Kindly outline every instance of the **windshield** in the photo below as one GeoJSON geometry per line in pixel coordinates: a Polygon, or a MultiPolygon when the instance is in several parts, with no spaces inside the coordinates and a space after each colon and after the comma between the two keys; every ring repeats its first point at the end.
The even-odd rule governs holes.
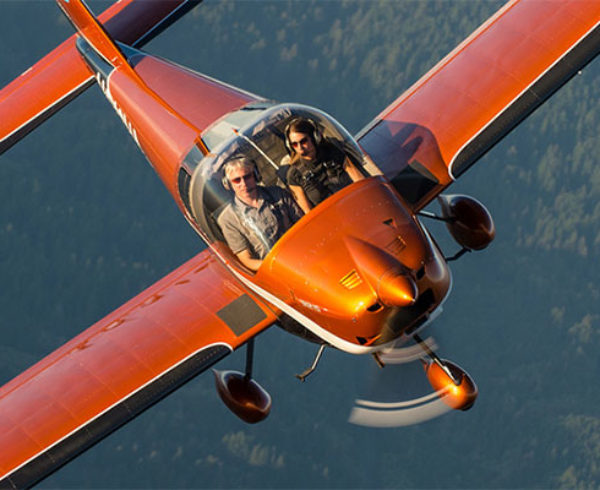
{"type": "MultiPolygon", "coordinates": [[[[251,178],[255,177],[260,196],[271,200],[274,193],[279,200],[289,196],[293,206],[297,205],[297,195],[293,192],[294,186],[289,182],[290,168],[294,166],[293,151],[286,143],[286,130],[291,121],[300,119],[309,120],[314,126],[319,149],[325,148],[320,154],[340,155],[337,159],[341,161],[338,170],[324,162],[322,173],[330,178],[336,171],[341,175],[344,171],[345,162],[350,161],[364,176],[363,154],[354,140],[336,121],[322,112],[306,106],[289,104],[271,106],[266,105],[238,116],[234,113],[226,117],[226,123],[219,121],[212,128],[218,128],[219,144],[210,148],[212,152],[200,161],[193,173],[189,191],[190,205],[193,216],[209,242],[224,241],[237,253],[223,234],[223,212],[237,203],[236,215],[230,219],[244,221],[246,213],[236,185],[232,185],[225,174],[225,169],[230,172],[231,162],[241,157],[252,162],[256,169],[251,178]],[[224,138],[224,131],[230,131],[230,138],[224,138]],[[236,123],[246,124],[236,128],[236,123]]],[[[263,223],[245,223],[241,224],[250,235],[263,223]]],[[[290,226],[295,220],[282,219],[277,210],[274,217],[290,226]]],[[[338,187],[346,185],[352,181],[345,177],[338,187]]],[[[247,175],[241,170],[234,170],[241,176],[247,175]]],[[[319,174],[314,168],[308,174],[319,174]]],[[[208,133],[214,136],[216,132],[209,129],[208,133]]],[[[308,183],[312,177],[304,175],[308,183]]],[[[310,210],[302,207],[305,212],[310,210]]],[[[322,194],[323,199],[328,195],[322,194]]]]}

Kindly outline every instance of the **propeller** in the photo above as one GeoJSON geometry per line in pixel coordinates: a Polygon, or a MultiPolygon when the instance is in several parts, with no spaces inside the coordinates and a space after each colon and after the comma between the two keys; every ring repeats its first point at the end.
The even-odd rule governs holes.
{"type": "Polygon", "coordinates": [[[364,395],[354,400],[354,405],[350,413],[349,422],[361,426],[384,428],[414,425],[436,418],[454,409],[466,410],[472,406],[477,395],[477,387],[468,374],[454,363],[439,359],[435,353],[437,344],[433,337],[422,340],[416,336],[416,343],[408,346],[393,347],[376,354],[376,362],[382,367],[369,374],[368,386],[364,395]]]}

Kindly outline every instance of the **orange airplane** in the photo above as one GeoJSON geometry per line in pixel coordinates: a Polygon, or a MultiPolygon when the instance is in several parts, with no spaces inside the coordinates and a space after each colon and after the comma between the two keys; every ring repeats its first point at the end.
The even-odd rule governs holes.
{"type": "MultiPolygon", "coordinates": [[[[275,103],[138,50],[142,45],[200,2],[196,0],[120,0],[96,18],[81,0],[56,0],[77,33],[0,91],[0,152],[5,151],[91,85],[97,83],[187,219],[209,247],[4,386],[0,392],[0,481],[4,487],[22,488],[33,485],[174,390],[240,347],[247,345],[246,372],[215,371],[216,388],[226,405],[245,422],[257,422],[269,415],[270,395],[252,378],[253,338],[273,323],[320,346],[313,365],[298,377],[303,380],[313,371],[326,346],[354,354],[371,354],[380,366],[403,356],[420,358],[436,399],[453,410],[471,408],[479,391],[470,376],[456,364],[440,358],[419,334],[439,313],[452,285],[448,262],[468,251],[484,249],[494,238],[494,224],[486,208],[472,197],[440,194],[485,153],[597,55],[600,50],[600,2],[581,0],[512,0],[367,125],[355,138],[326,113],[304,105],[275,103]],[[443,220],[462,251],[446,258],[422,222],[424,217],[443,220]],[[315,179],[325,186],[338,179],[335,189],[306,206],[315,179]],[[423,210],[436,197],[442,209],[440,217],[423,210]],[[239,228],[245,249],[233,244],[230,226],[239,228]],[[308,166],[299,185],[291,176],[303,165],[308,166]]],[[[357,424],[369,412],[364,406],[352,415],[357,424]]]]}

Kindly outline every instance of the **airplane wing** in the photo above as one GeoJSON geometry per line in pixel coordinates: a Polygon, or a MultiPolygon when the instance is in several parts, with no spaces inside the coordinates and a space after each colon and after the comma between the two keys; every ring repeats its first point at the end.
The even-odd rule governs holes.
{"type": "MultiPolygon", "coordinates": [[[[75,48],[76,34],[72,36],[0,91],[0,155],[93,84],[93,73],[87,66],[75,48]]],[[[117,40],[138,48],[149,41],[203,0],[121,0],[105,10],[99,17],[107,31],[117,40]]]]}
{"type": "Polygon", "coordinates": [[[274,322],[277,317],[270,308],[247,291],[209,251],[205,250],[153,285],[4,386],[0,391],[0,487],[21,488],[31,486],[174,390],[227,355],[274,322]]]}
{"type": "MultiPolygon", "coordinates": [[[[0,389],[0,487],[22,488],[33,485],[165,396],[243,344],[276,321],[278,313],[242,286],[222,263],[206,250],[79,335],[0,389]]],[[[168,116],[168,124],[176,122],[170,103],[186,116],[192,116],[199,127],[178,136],[176,147],[185,136],[191,135],[182,147],[194,141],[196,133],[224,113],[255,98],[249,94],[137,52],[135,72],[120,50],[131,48],[114,44],[111,34],[128,43],[138,45],[147,40],[177,16],[199,2],[195,0],[121,0],[103,14],[106,24],[100,26],[81,4],[64,0],[64,8],[84,39],[93,41],[97,56],[122,68],[113,78],[126,71],[133,77],[142,76],[150,89],[145,100],[168,116]],[[168,90],[169,82],[180,88],[194,87],[204,105],[186,103],[176,91],[168,90]],[[157,63],[162,69],[157,77],[157,63]]],[[[0,152],[5,150],[71,100],[93,81],[92,73],[77,50],[76,40],[73,36],[0,92],[0,152]]]]}
{"type": "Polygon", "coordinates": [[[483,155],[596,56],[600,50],[600,2],[589,0],[512,0],[507,4],[365,127],[357,136],[361,146],[373,159],[415,212],[421,209],[461,175],[483,155]]]}

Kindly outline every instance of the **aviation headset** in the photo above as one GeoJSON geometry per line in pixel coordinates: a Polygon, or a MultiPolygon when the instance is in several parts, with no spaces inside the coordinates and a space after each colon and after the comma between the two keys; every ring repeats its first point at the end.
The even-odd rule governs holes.
{"type": "Polygon", "coordinates": [[[244,165],[239,166],[252,167],[252,168],[256,182],[259,183],[261,179],[260,173],[259,173],[255,162],[251,159],[247,157],[243,156],[237,156],[227,161],[224,166],[224,173],[222,179],[222,184],[225,189],[229,191],[233,190],[229,179],[227,176],[227,169],[229,166],[233,166],[235,162],[243,162],[244,165]]]}
{"type": "Polygon", "coordinates": [[[289,133],[291,132],[292,126],[301,123],[306,126],[307,131],[303,129],[293,130],[304,134],[308,134],[312,139],[316,147],[321,143],[322,139],[322,135],[315,122],[310,119],[302,117],[296,117],[289,122],[285,128],[284,135],[285,133],[285,146],[288,154],[292,155],[296,153],[291,144],[289,140],[289,133]]]}

